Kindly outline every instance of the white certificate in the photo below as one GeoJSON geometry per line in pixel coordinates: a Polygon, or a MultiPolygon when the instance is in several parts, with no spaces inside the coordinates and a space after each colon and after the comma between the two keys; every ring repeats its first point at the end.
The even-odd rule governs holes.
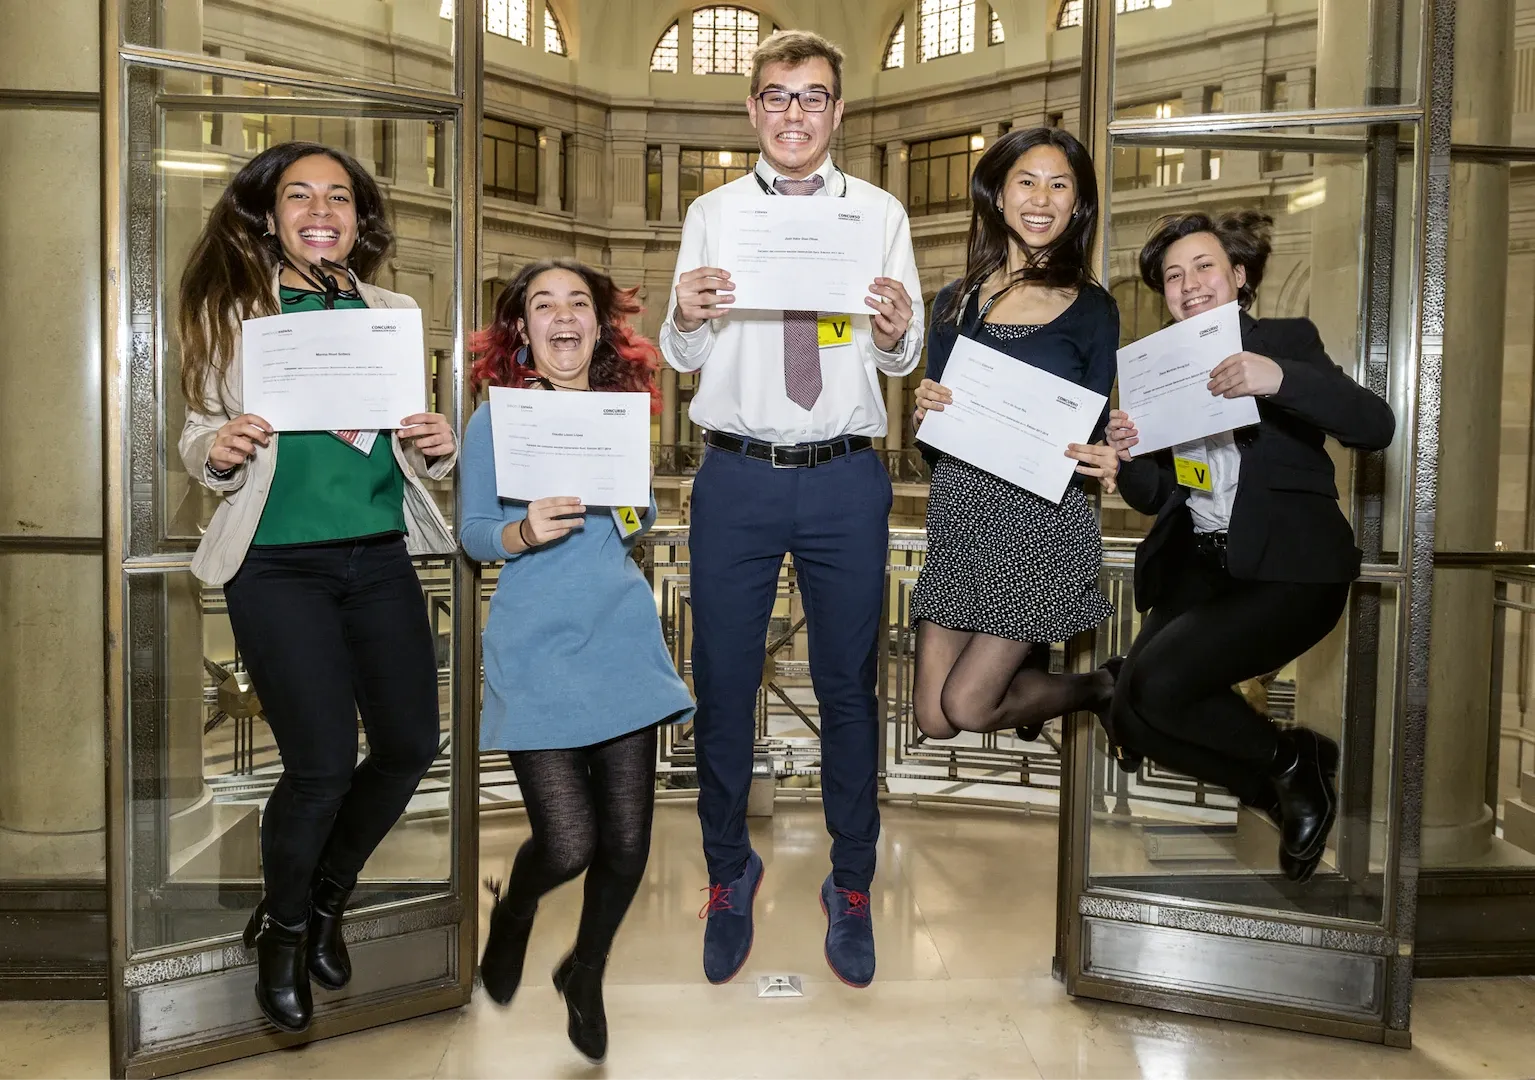
{"type": "Polygon", "coordinates": [[[262,417],[277,431],[372,430],[399,428],[401,419],[426,411],[426,376],[423,327],[420,310],[372,308],[293,313],[243,321],[243,404],[246,412],[262,417]]]}
{"type": "Polygon", "coordinates": [[[864,301],[883,268],[884,210],[865,203],[836,197],[764,197],[738,196],[725,199],[722,211],[723,234],[717,255],[717,265],[729,273],[735,285],[733,310],[805,310],[829,313],[869,314],[864,301]]]}
{"type": "Polygon", "coordinates": [[[621,392],[569,392],[491,387],[489,398],[498,496],[526,502],[548,497],[576,497],[589,506],[649,506],[650,496],[650,394],[621,392]]]}
{"type": "Polygon", "coordinates": [[[1228,399],[1211,395],[1208,386],[1210,373],[1229,356],[1242,351],[1238,305],[1234,302],[1174,324],[1117,351],[1121,409],[1127,413],[1138,430],[1138,443],[1131,451],[1133,457],[1259,422],[1256,401],[1250,397],[1228,399]]]}
{"type": "Polygon", "coordinates": [[[951,390],[954,400],[941,411],[929,411],[923,419],[918,436],[922,441],[1055,503],[1060,502],[1079,462],[1066,456],[1068,444],[1087,443],[1104,410],[1108,398],[961,335],[956,342],[943,373],[942,384],[951,390]]]}

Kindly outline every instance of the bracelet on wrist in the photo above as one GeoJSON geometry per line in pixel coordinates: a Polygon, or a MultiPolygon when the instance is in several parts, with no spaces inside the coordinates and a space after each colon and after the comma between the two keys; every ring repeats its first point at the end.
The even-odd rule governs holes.
{"type": "Polygon", "coordinates": [[[210,461],[206,461],[205,466],[208,475],[217,480],[226,480],[232,477],[238,468],[238,464],[225,469],[221,469],[215,468],[210,461]]]}
{"type": "Polygon", "coordinates": [[[525,518],[518,523],[518,534],[523,543],[526,550],[531,550],[536,546],[528,537],[523,527],[527,524],[527,519],[525,518]]]}

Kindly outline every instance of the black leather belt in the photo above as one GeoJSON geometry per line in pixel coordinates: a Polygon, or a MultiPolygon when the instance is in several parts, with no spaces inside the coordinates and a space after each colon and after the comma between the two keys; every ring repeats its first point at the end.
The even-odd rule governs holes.
{"type": "Polygon", "coordinates": [[[1228,544],[1228,533],[1223,531],[1208,533],[1196,533],[1194,537],[1194,550],[1199,555],[1217,562],[1223,567],[1225,566],[1228,544]]]}
{"type": "Polygon", "coordinates": [[[794,444],[773,444],[741,437],[722,432],[707,432],[704,436],[705,443],[714,448],[769,462],[776,468],[806,468],[824,464],[837,458],[872,448],[872,439],[866,436],[848,436],[822,442],[794,444]]]}

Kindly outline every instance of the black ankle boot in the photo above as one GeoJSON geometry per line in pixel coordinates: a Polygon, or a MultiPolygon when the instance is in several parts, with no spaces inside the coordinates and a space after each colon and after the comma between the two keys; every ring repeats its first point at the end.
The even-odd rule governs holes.
{"type": "Polygon", "coordinates": [[[308,969],[315,982],[332,991],[343,989],[351,979],[352,967],[342,932],[342,916],[353,889],[342,886],[322,873],[316,878],[312,891],[309,927],[308,969]]]}
{"type": "Polygon", "coordinates": [[[564,998],[568,1013],[568,1037],[575,1048],[593,1064],[601,1064],[606,1056],[608,1037],[602,990],[603,970],[577,960],[573,951],[558,967],[553,975],[555,988],[564,998]]]}
{"type": "Polygon", "coordinates": [[[496,901],[491,914],[488,937],[480,964],[481,982],[488,996],[499,1005],[508,1005],[519,987],[530,935],[536,912],[520,915],[512,911],[510,900],[501,898],[499,882],[487,882],[486,886],[496,901]]]}
{"type": "Polygon", "coordinates": [[[244,947],[257,953],[256,997],[261,1011],[273,1025],[284,1031],[297,1033],[308,1029],[312,1016],[312,996],[306,962],[308,938],[307,925],[296,929],[280,926],[266,914],[266,902],[264,898],[247,924],[243,937],[244,947]]]}
{"type": "MultiPolygon", "coordinates": [[[[1144,761],[1144,755],[1128,748],[1121,742],[1112,722],[1111,715],[1113,691],[1094,711],[1103,725],[1110,753],[1115,759],[1121,771],[1127,774],[1136,774],[1140,769],[1144,761]]],[[[1099,669],[1108,673],[1116,686],[1124,663],[1124,657],[1116,656],[1107,660],[1099,669]]]]}
{"type": "Polygon", "coordinates": [[[1330,739],[1306,728],[1280,731],[1271,775],[1281,815],[1281,848],[1300,865],[1316,859],[1322,854],[1337,811],[1337,796],[1334,784],[1339,758],[1338,745],[1330,739]]]}

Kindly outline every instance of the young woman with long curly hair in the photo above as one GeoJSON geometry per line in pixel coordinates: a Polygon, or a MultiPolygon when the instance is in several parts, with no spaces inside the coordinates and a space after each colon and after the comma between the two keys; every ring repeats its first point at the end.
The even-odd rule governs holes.
{"type": "MultiPolygon", "coordinates": [[[[639,516],[638,529],[624,527],[611,508],[589,508],[573,497],[554,497],[522,502],[497,497],[490,406],[482,403],[466,428],[460,538],[467,555],[481,562],[504,561],[484,632],[484,697],[480,749],[507,751],[527,808],[532,835],[518,852],[503,894],[499,885],[480,971],[484,988],[496,1003],[508,1004],[519,986],[533,920],[542,895],[585,872],[584,903],[575,945],[553,977],[568,1006],[570,1041],[592,1062],[606,1056],[607,1034],[601,989],[607,957],[648,862],[655,785],[658,724],[686,719],[694,705],[665,648],[651,586],[631,556],[633,546],[656,519],[654,498],[639,516]]],[[[500,296],[491,325],[475,337],[474,383],[562,392],[609,391],[648,392],[657,410],[657,350],[628,323],[640,310],[634,289],[618,289],[607,274],[571,260],[550,260],[525,267],[500,296]]]]}

